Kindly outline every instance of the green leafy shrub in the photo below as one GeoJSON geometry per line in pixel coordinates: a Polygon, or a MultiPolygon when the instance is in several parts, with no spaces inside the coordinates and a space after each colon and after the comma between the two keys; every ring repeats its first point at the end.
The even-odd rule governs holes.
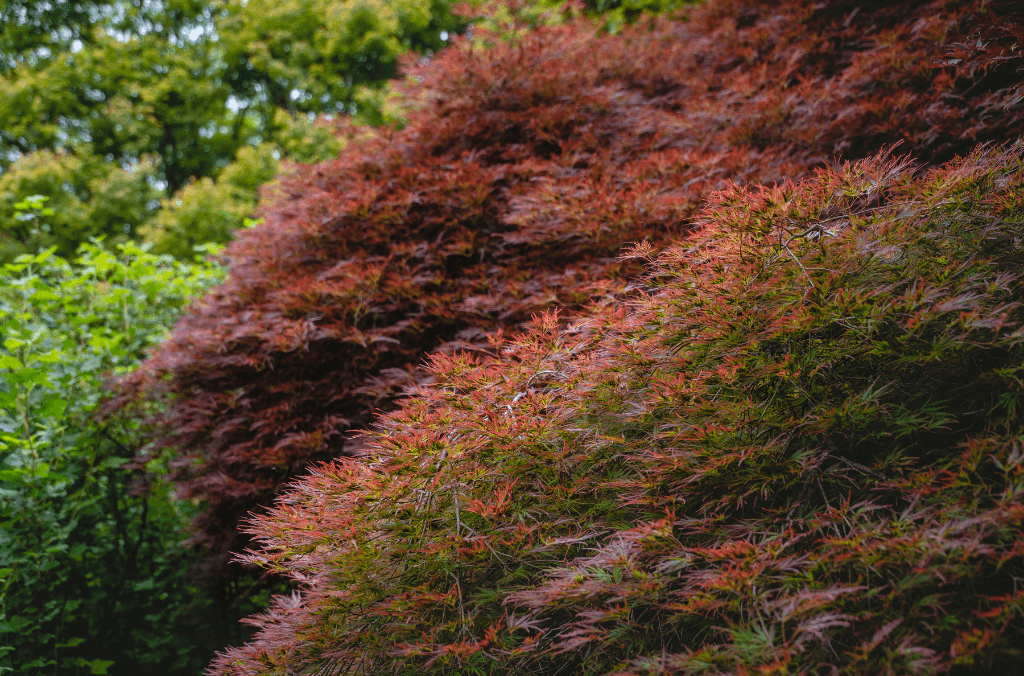
{"type": "Polygon", "coordinates": [[[117,416],[99,424],[90,417],[104,393],[104,374],[122,373],[139,363],[190,301],[221,278],[222,270],[215,264],[184,264],[125,243],[110,252],[94,244],[84,246],[73,264],[56,256],[53,249],[20,257],[0,270],[0,611],[0,674],[80,674],[195,673],[211,640],[194,634],[187,625],[208,613],[209,602],[194,601],[195,584],[187,576],[193,558],[179,546],[195,507],[172,499],[165,483],[159,480],[163,459],[149,458],[146,479],[140,469],[138,423],[117,416]]]}
{"type": "Polygon", "coordinates": [[[984,674],[1020,673],[1024,628],[1024,292],[1024,144],[985,150],[927,172],[885,157],[823,170],[801,183],[727,188],[711,197],[693,236],[656,255],[648,244],[630,252],[652,266],[630,302],[605,302],[565,329],[554,315],[543,316],[535,330],[510,342],[494,341],[494,355],[435,355],[430,362],[435,381],[382,420],[360,460],[334,460],[295,484],[270,515],[254,518],[251,530],[263,547],[244,558],[302,582],[303,596],[283,598],[261,619],[258,641],[219,657],[213,673],[249,676],[309,672],[340,674],[984,674]]]}

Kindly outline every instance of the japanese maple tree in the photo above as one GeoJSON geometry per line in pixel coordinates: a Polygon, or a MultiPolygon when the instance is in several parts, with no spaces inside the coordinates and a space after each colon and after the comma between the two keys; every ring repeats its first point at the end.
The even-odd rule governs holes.
{"type": "Polygon", "coordinates": [[[402,131],[354,129],[340,159],[296,170],[263,207],[263,221],[227,248],[230,278],[179,322],[171,340],[123,385],[120,403],[156,396],[167,405],[149,419],[160,444],[179,449],[178,477],[186,495],[207,501],[199,539],[224,551],[244,543],[236,528],[247,513],[269,505],[284,485],[316,461],[365,455],[365,441],[353,432],[366,428],[378,412],[392,410],[403,393],[436,377],[422,366],[427,356],[486,350],[492,334],[525,329],[533,314],[559,308],[564,319],[597,302],[616,303],[642,265],[618,257],[626,243],[645,242],[656,249],[692,235],[706,197],[733,184],[771,184],[808,177],[837,158],[857,159],[894,145],[921,163],[943,162],[984,142],[1014,138],[1022,129],[1020,17],[986,1],[843,2],[711,0],[680,17],[644,20],[611,36],[582,21],[539,29],[507,42],[477,32],[424,63],[406,63],[409,124],[402,131]]]}

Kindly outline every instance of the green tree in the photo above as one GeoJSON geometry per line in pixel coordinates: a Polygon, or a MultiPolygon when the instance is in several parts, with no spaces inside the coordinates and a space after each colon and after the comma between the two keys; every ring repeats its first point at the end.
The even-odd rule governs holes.
{"type": "Polygon", "coordinates": [[[251,169],[251,153],[240,150],[263,145],[258,154],[279,160],[310,161],[327,158],[339,148],[323,124],[313,125],[310,115],[359,115],[366,121],[381,121],[376,92],[394,75],[398,56],[409,49],[438,50],[462,23],[449,12],[447,0],[308,1],[172,0],[119,0],[40,3],[33,0],[4,0],[0,5],[0,175],[14,174],[0,188],[8,203],[0,223],[10,224],[11,205],[34,193],[48,196],[70,222],[52,223],[49,237],[27,240],[9,227],[3,228],[7,257],[53,241],[66,256],[91,235],[131,236],[164,206],[195,202],[214,185],[231,199],[208,219],[164,217],[147,231],[167,236],[196,226],[199,230],[164,250],[180,250],[214,232],[220,241],[241,224],[257,201],[258,182],[241,196],[238,177],[251,169]],[[222,180],[217,176],[236,160],[242,164],[222,180]],[[93,200],[106,201],[102,209],[91,206],[93,200]]]}
{"type": "Polygon", "coordinates": [[[7,260],[19,253],[55,244],[62,255],[72,255],[79,244],[95,236],[106,236],[111,243],[134,235],[137,227],[152,217],[162,195],[178,190],[194,176],[211,174],[229,162],[251,131],[226,105],[231,91],[216,75],[218,59],[212,50],[215,4],[196,0],[129,1],[121,0],[41,3],[28,0],[8,0],[0,5],[0,225],[0,257],[7,260]],[[50,230],[27,236],[12,217],[13,205],[33,194],[48,196],[57,216],[46,224],[50,230]]]}
{"type": "Polygon", "coordinates": [[[137,224],[151,217],[150,206],[158,194],[151,183],[156,164],[150,157],[126,169],[95,157],[88,148],[80,147],[76,152],[43,150],[23,157],[0,176],[0,234],[0,260],[9,260],[22,253],[33,253],[50,246],[56,246],[61,255],[68,256],[74,253],[78,243],[93,237],[106,236],[111,243],[124,241],[134,234],[137,224]],[[26,198],[34,196],[45,198],[49,213],[25,212],[26,198]]]}
{"type": "Polygon", "coordinates": [[[326,124],[312,124],[305,115],[294,115],[278,110],[275,119],[278,131],[276,143],[263,143],[258,146],[242,146],[234,161],[212,178],[204,177],[193,181],[172,196],[162,200],[160,210],[138,231],[141,236],[155,245],[155,252],[168,253],[180,258],[192,258],[196,244],[208,242],[226,242],[235,230],[243,227],[255,210],[262,191],[266,191],[275,177],[285,169],[284,159],[309,163],[336,157],[343,145],[326,124]]]}
{"type": "Polygon", "coordinates": [[[73,3],[69,10],[35,8],[52,3],[10,2],[4,11],[0,81],[0,169],[5,169],[23,155],[46,149],[88,153],[111,162],[129,165],[148,155],[158,158],[158,174],[173,192],[192,175],[204,175],[218,167],[244,140],[231,127],[225,131],[215,124],[231,113],[225,106],[230,92],[216,75],[216,56],[211,50],[213,5],[195,0],[167,0],[157,3],[114,0],[103,3],[73,3]]]}
{"type": "Polygon", "coordinates": [[[227,15],[219,22],[227,78],[235,94],[270,120],[276,108],[299,112],[360,112],[372,121],[376,111],[359,109],[358,103],[362,90],[378,88],[395,75],[399,55],[411,50],[429,54],[443,47],[449,35],[463,28],[465,22],[452,14],[447,0],[227,0],[227,15]]]}

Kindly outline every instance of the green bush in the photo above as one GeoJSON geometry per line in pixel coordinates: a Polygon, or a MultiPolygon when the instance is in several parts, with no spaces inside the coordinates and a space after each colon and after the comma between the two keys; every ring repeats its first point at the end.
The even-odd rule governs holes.
{"type": "Polygon", "coordinates": [[[98,423],[92,415],[103,395],[104,374],[129,370],[157,343],[188,302],[220,279],[223,270],[213,263],[185,264],[124,243],[111,253],[95,243],[81,247],[79,258],[72,263],[55,256],[53,248],[36,255],[23,255],[0,270],[0,629],[0,674],[196,673],[204,658],[201,641],[185,626],[186,615],[208,614],[209,602],[193,602],[195,586],[187,577],[192,555],[179,546],[194,506],[174,500],[163,482],[142,477],[160,475],[164,460],[153,456],[144,467],[136,457],[140,438],[136,423],[116,416],[98,423]]]}

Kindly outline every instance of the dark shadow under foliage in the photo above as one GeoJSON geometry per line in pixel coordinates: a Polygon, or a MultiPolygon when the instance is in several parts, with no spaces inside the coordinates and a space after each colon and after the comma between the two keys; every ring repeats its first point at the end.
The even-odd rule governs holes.
{"type": "Polygon", "coordinates": [[[616,259],[624,244],[643,240],[657,247],[689,235],[706,196],[733,183],[765,184],[803,177],[835,158],[863,158],[894,142],[922,163],[940,162],[985,141],[1015,138],[1022,128],[1019,18],[989,2],[754,2],[713,0],[690,11],[685,20],[651,19],[613,36],[597,34],[584,22],[534,31],[513,43],[475,49],[461,40],[426,65],[409,68],[418,81],[404,92],[416,106],[406,129],[354,139],[340,160],[299,170],[264,209],[264,222],[229,247],[230,279],[180,321],[170,341],[124,385],[120,402],[157,395],[170,405],[150,420],[163,444],[180,449],[179,478],[187,496],[207,501],[199,540],[223,551],[244,543],[236,528],[248,511],[270,504],[274,495],[315,461],[362,454],[349,432],[367,427],[376,411],[392,409],[404,389],[434,377],[420,368],[427,354],[485,349],[490,333],[521,329],[536,312],[558,307],[570,312],[616,297],[639,268],[637,261],[616,259]]]}

